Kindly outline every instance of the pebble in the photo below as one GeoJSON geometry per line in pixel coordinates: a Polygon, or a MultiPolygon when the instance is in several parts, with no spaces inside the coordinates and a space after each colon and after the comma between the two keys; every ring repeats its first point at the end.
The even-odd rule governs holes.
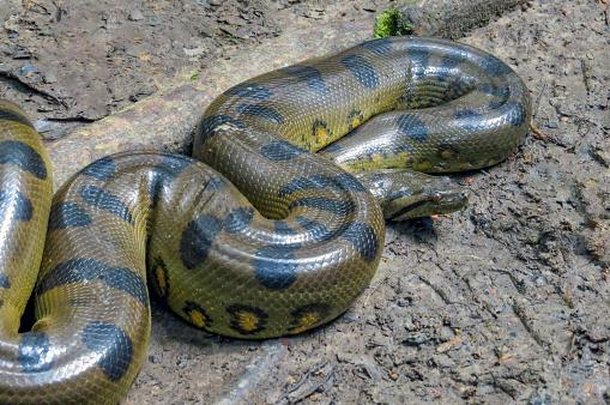
{"type": "Polygon", "coordinates": [[[56,75],[52,72],[46,72],[44,75],[44,82],[49,84],[54,83],[58,80],[57,79],[56,75]]]}
{"type": "Polygon", "coordinates": [[[139,21],[143,19],[144,17],[144,16],[141,11],[142,10],[136,9],[132,11],[131,11],[127,18],[131,21],[139,21]]]}

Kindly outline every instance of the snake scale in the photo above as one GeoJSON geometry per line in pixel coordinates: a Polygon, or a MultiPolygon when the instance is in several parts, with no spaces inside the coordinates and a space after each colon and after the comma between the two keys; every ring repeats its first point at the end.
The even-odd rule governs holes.
{"type": "Polygon", "coordinates": [[[236,338],[265,338],[302,332],[327,322],[342,314],[367,286],[375,272],[383,249],[385,219],[398,220],[461,208],[465,201],[464,193],[449,186],[444,178],[416,172],[442,173],[481,168],[501,162],[522,142],[530,121],[530,106],[526,88],[514,72],[497,58],[468,46],[435,39],[399,37],[369,41],[326,58],[311,60],[256,77],[227,90],[212,103],[201,118],[196,135],[193,158],[163,153],[122,153],[97,160],[68,181],[52,198],[50,162],[37,134],[25,114],[11,102],[0,102],[0,389],[0,403],[21,404],[116,403],[126,394],[145,358],[150,331],[150,310],[147,283],[177,314],[198,328],[236,338]],[[35,297],[35,323],[30,331],[19,332],[20,320],[31,292],[35,297]]]}

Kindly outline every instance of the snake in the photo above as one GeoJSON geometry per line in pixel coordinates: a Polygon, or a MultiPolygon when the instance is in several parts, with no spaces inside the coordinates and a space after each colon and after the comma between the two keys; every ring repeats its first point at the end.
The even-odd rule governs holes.
{"type": "Polygon", "coordinates": [[[368,41],[327,57],[312,59],[253,78],[228,89],[214,100],[202,114],[194,134],[193,157],[150,151],[123,152],[98,159],[77,173],[53,195],[50,162],[39,135],[24,111],[7,100],[0,104],[0,402],[14,404],[52,404],[117,403],[126,395],[146,356],[151,324],[149,290],[177,314],[195,327],[232,338],[263,339],[305,332],[331,321],[344,313],[368,286],[378,266],[383,251],[386,220],[401,220],[462,209],[468,195],[439,174],[486,168],[504,160],[522,144],[531,118],[529,95],[520,77],[498,58],[473,47],[440,39],[412,37],[392,37],[368,41]],[[31,298],[36,316],[30,330],[20,330],[22,314],[31,298]]]}

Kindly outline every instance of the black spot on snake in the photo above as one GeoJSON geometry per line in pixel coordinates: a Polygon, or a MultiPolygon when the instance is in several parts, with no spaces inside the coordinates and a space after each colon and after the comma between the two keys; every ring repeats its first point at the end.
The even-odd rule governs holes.
{"type": "Polygon", "coordinates": [[[411,62],[412,68],[416,77],[417,76],[424,74],[425,70],[429,65],[430,52],[426,49],[420,49],[414,49],[408,53],[408,57],[411,62]]]}
{"type": "Polygon", "coordinates": [[[317,69],[313,67],[300,65],[292,65],[281,70],[290,75],[296,76],[300,80],[305,81],[310,88],[318,93],[326,93],[328,89],[327,88],[322,76],[321,72],[317,69]]]}
{"type": "Polygon", "coordinates": [[[39,295],[58,287],[69,284],[98,281],[103,283],[109,287],[125,292],[144,305],[148,307],[148,294],[145,282],[138,274],[128,268],[120,267],[112,267],[98,260],[90,258],[76,258],[61,263],[44,275],[38,282],[36,287],[36,291],[39,295]]]}
{"type": "Polygon", "coordinates": [[[215,134],[215,129],[225,124],[230,124],[236,127],[241,129],[245,128],[244,122],[240,120],[227,115],[213,115],[203,119],[199,124],[197,131],[197,135],[204,141],[215,134]]]}
{"type": "Polygon", "coordinates": [[[18,349],[18,360],[24,372],[29,373],[34,373],[47,371],[51,369],[53,365],[50,355],[50,344],[48,336],[43,332],[27,332],[22,335],[18,349]]]}
{"type": "Polygon", "coordinates": [[[149,193],[151,201],[155,205],[165,184],[173,180],[184,170],[193,164],[194,160],[185,156],[170,154],[164,154],[159,164],[154,167],[151,173],[151,178],[149,182],[149,193]]]}
{"type": "Polygon", "coordinates": [[[34,209],[31,200],[24,194],[14,189],[0,190],[0,223],[5,223],[16,220],[21,221],[28,221],[32,219],[34,209]]]}
{"type": "Polygon", "coordinates": [[[5,289],[7,289],[11,287],[10,279],[7,277],[9,276],[3,273],[0,273],[0,288],[5,289]]]}
{"type": "Polygon", "coordinates": [[[229,213],[225,219],[224,224],[224,230],[229,233],[237,233],[242,231],[247,228],[250,224],[254,216],[254,209],[250,207],[241,207],[233,210],[229,213]]]}
{"type": "Polygon", "coordinates": [[[292,159],[303,154],[304,150],[293,145],[286,141],[280,140],[276,140],[266,144],[260,148],[260,151],[263,156],[272,161],[283,161],[292,159]]]}
{"type": "Polygon", "coordinates": [[[495,96],[504,100],[508,99],[509,93],[509,89],[505,86],[497,86],[491,83],[483,83],[477,87],[477,90],[487,95],[495,96]]]}
{"type": "Polygon", "coordinates": [[[236,304],[226,307],[226,311],[231,315],[230,327],[234,330],[243,335],[251,335],[260,332],[266,327],[268,314],[260,308],[249,305],[236,304]]]}
{"type": "Polygon", "coordinates": [[[453,69],[458,66],[458,65],[464,61],[464,58],[460,56],[456,56],[456,53],[450,53],[452,54],[444,55],[441,60],[440,65],[441,70],[449,70],[453,69]]]}
{"type": "Polygon", "coordinates": [[[505,101],[506,100],[497,98],[491,101],[490,101],[487,107],[491,110],[494,110],[500,108],[504,103],[505,101]]]}
{"type": "Polygon", "coordinates": [[[359,55],[347,55],[341,59],[341,63],[348,69],[360,84],[368,88],[375,88],[379,86],[379,77],[373,65],[361,56],[359,55]]]}
{"type": "Polygon", "coordinates": [[[167,175],[171,177],[175,177],[179,174],[184,170],[192,165],[196,161],[193,159],[187,156],[175,154],[163,154],[162,160],[156,167],[161,171],[167,175]]]}
{"type": "Polygon", "coordinates": [[[287,288],[294,283],[298,266],[295,262],[294,251],[294,247],[290,246],[267,246],[257,251],[252,264],[255,270],[255,277],[261,284],[270,289],[275,290],[281,290],[287,288]]]}
{"type": "Polygon", "coordinates": [[[42,156],[32,147],[20,141],[8,140],[0,142],[0,164],[9,164],[14,165],[25,171],[29,172],[36,177],[43,180],[47,178],[47,170],[42,156]]]}
{"type": "Polygon", "coordinates": [[[392,41],[388,38],[382,38],[366,42],[360,45],[360,47],[365,49],[371,52],[376,55],[388,55],[392,50],[392,41]]]}
{"type": "Polygon", "coordinates": [[[422,121],[415,115],[406,113],[399,116],[397,120],[397,125],[401,133],[417,141],[421,142],[425,141],[428,137],[428,128],[426,124],[422,121]]]}
{"type": "Polygon", "coordinates": [[[99,321],[92,321],[86,325],[82,333],[81,340],[86,347],[95,354],[97,365],[111,381],[118,381],[123,377],[130,367],[133,355],[133,344],[131,339],[125,331],[116,325],[107,322],[99,321]]]}
{"type": "Polygon", "coordinates": [[[480,64],[483,70],[488,74],[494,76],[502,76],[511,73],[512,71],[510,67],[497,58],[491,55],[486,55],[482,60],[480,64]]]}
{"type": "Polygon", "coordinates": [[[162,170],[154,168],[151,173],[151,178],[149,184],[149,190],[148,190],[152,206],[156,205],[159,199],[165,183],[172,178],[162,170]]]}
{"type": "Polygon", "coordinates": [[[377,235],[372,227],[366,223],[356,222],[348,227],[343,234],[343,237],[348,240],[361,256],[365,260],[370,262],[370,261],[374,260],[377,254],[379,240],[377,235]]]}
{"type": "Polygon", "coordinates": [[[322,223],[303,216],[299,216],[294,220],[302,227],[306,230],[310,232],[312,239],[319,242],[328,239],[332,234],[329,230],[326,225],[322,223]]]}
{"type": "Polygon", "coordinates": [[[99,187],[91,185],[85,185],[80,190],[80,194],[84,201],[93,207],[94,207],[107,212],[126,222],[132,223],[132,216],[127,205],[120,200],[120,198],[113,194],[106,191],[99,187]]]}
{"type": "Polygon", "coordinates": [[[315,184],[312,180],[306,177],[296,177],[287,184],[280,188],[278,195],[281,197],[285,197],[297,191],[301,191],[314,188],[319,188],[319,186],[315,184]]]}
{"type": "Polygon", "coordinates": [[[275,124],[280,125],[284,123],[284,119],[282,115],[276,110],[274,108],[258,104],[241,104],[235,109],[240,113],[252,117],[257,117],[272,123],[275,124]]]}
{"type": "Polygon", "coordinates": [[[354,203],[350,200],[336,200],[324,197],[306,197],[297,200],[292,203],[289,208],[292,209],[298,207],[308,207],[330,212],[336,215],[346,215],[352,213],[354,210],[354,203]]]}
{"type": "Polygon", "coordinates": [[[208,180],[207,185],[206,183],[206,188],[208,188],[211,190],[217,190],[221,189],[226,185],[225,181],[221,177],[217,175],[212,175],[208,180]]]}
{"type": "Polygon", "coordinates": [[[207,312],[203,307],[196,303],[191,301],[186,301],[184,306],[182,310],[188,318],[191,323],[200,329],[204,329],[212,326],[213,321],[210,317],[207,312]]]}
{"type": "Polygon", "coordinates": [[[95,178],[99,180],[106,180],[110,178],[115,174],[117,169],[115,163],[112,158],[108,157],[104,157],[87,166],[82,172],[84,175],[95,178]]]}
{"type": "Polygon", "coordinates": [[[295,230],[290,227],[286,221],[280,220],[278,220],[274,222],[274,230],[276,234],[284,236],[290,235],[294,235],[296,233],[295,230]]]}
{"type": "Polygon", "coordinates": [[[202,214],[188,224],[182,235],[180,245],[180,256],[183,263],[188,269],[194,269],[203,263],[207,258],[211,247],[218,234],[222,229],[222,221],[214,216],[206,214],[202,214]]]}
{"type": "Polygon", "coordinates": [[[468,109],[460,109],[455,111],[454,116],[457,120],[457,125],[461,128],[467,131],[475,131],[481,127],[481,125],[485,125],[485,123],[482,119],[482,114],[472,110],[468,109]]]}
{"type": "Polygon", "coordinates": [[[1,109],[0,112],[0,120],[5,120],[17,122],[21,124],[25,125],[31,128],[33,128],[33,126],[29,120],[28,118],[21,114],[11,111],[5,109],[1,109]]]}
{"type": "Polygon", "coordinates": [[[442,81],[447,79],[455,68],[460,64],[463,60],[459,58],[456,58],[454,54],[444,55],[442,59],[439,66],[437,75],[438,79],[442,81]]]}
{"type": "Polygon", "coordinates": [[[359,192],[365,192],[366,188],[352,175],[348,173],[342,173],[334,177],[338,184],[340,184],[342,188],[352,191],[359,192]]]}
{"type": "Polygon", "coordinates": [[[54,204],[51,209],[48,230],[53,230],[87,226],[91,224],[91,218],[85,210],[85,209],[78,204],[73,202],[59,202],[61,203],[54,204]]]}
{"type": "Polygon", "coordinates": [[[272,92],[269,88],[262,84],[250,83],[246,82],[246,83],[239,84],[226,91],[224,95],[234,96],[253,99],[258,100],[265,100],[271,97],[272,92]]]}

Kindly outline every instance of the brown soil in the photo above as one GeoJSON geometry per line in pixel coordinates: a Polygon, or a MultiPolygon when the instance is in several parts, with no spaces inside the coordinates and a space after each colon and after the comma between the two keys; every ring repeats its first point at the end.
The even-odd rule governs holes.
{"type": "MultiPolygon", "coordinates": [[[[532,93],[535,130],[515,156],[497,167],[455,178],[473,192],[468,209],[451,216],[388,225],[385,253],[378,273],[370,287],[346,314],[331,324],[303,336],[259,342],[244,342],[208,335],[185,324],[160,305],[153,304],[153,334],[148,360],[126,399],[125,404],[250,403],[449,403],[610,404],[610,95],[610,12],[606,0],[534,1],[527,10],[516,10],[462,40],[500,56],[522,76],[532,93]]],[[[15,100],[31,113],[47,138],[56,138],[156,93],[169,82],[197,80],[200,72],[238,54],[246,54],[279,36],[316,35],[321,28],[338,21],[373,21],[374,13],[393,3],[385,0],[340,2],[284,0],[266,1],[160,0],[155,2],[11,0],[0,3],[0,97],[15,100]]]]}

